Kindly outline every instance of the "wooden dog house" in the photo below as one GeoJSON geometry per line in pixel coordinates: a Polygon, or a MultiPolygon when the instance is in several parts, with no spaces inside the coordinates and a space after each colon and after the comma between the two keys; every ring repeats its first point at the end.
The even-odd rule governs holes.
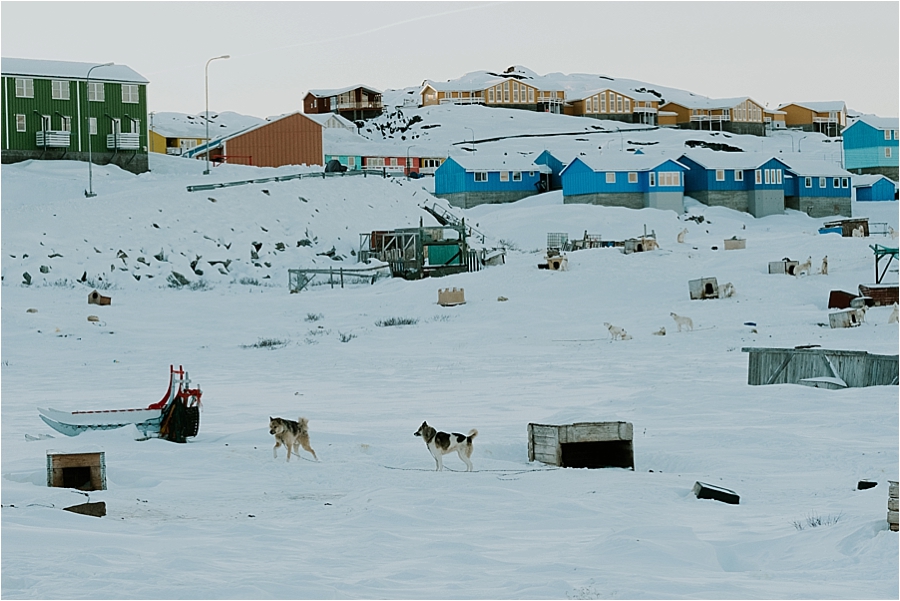
{"type": "Polygon", "coordinates": [[[455,288],[438,289],[438,304],[442,306],[453,306],[465,304],[464,288],[458,288],[460,289],[455,288]]]}
{"type": "Polygon", "coordinates": [[[97,290],[93,290],[88,296],[88,304],[107,305],[111,305],[111,297],[105,296],[100,294],[97,290]]]}
{"type": "Polygon", "coordinates": [[[48,451],[47,456],[47,487],[55,487],[72,488],[84,491],[101,490],[106,490],[106,475],[105,452],[75,453],[60,453],[48,451]]]}
{"type": "Polygon", "coordinates": [[[769,262],[768,267],[768,273],[771,274],[797,275],[796,270],[799,266],[799,262],[785,258],[781,261],[769,262]]]}
{"type": "Polygon", "coordinates": [[[583,422],[563,425],[528,424],[528,459],[562,467],[585,468],[606,468],[613,467],[634,469],[633,440],[633,425],[628,422],[583,422]]]}
{"type": "Polygon", "coordinates": [[[715,299],[719,298],[719,290],[716,277],[702,278],[695,280],[689,280],[689,287],[690,297],[692,300],[709,299],[715,299]]]}

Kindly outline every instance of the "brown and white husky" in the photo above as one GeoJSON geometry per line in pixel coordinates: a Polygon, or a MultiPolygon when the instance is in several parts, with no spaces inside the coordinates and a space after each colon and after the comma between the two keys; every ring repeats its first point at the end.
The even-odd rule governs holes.
{"type": "Polygon", "coordinates": [[[472,441],[478,433],[476,429],[470,430],[468,434],[439,432],[424,421],[414,435],[423,438],[436,463],[436,471],[443,470],[442,456],[455,451],[467,467],[466,471],[472,471],[473,467],[470,457],[473,451],[472,441]]]}
{"type": "Polygon", "coordinates": [[[293,453],[299,456],[299,446],[301,446],[308,452],[318,461],[317,457],[310,444],[307,418],[301,417],[296,421],[275,417],[270,417],[270,424],[269,428],[270,432],[275,438],[275,445],[273,449],[273,457],[277,458],[277,448],[284,445],[287,451],[287,461],[289,461],[293,450],[293,453]]]}

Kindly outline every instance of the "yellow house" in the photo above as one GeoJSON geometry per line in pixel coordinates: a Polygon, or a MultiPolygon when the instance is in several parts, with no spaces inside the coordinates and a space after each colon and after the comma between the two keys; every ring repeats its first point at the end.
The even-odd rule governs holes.
{"type": "Polygon", "coordinates": [[[483,71],[468,74],[456,80],[441,82],[425,80],[420,91],[421,106],[432,106],[446,104],[479,104],[495,107],[514,108],[544,112],[562,113],[562,108],[565,101],[565,91],[552,85],[538,77],[525,77],[509,75],[499,75],[483,71]]]}
{"type": "Polygon", "coordinates": [[[732,133],[765,136],[765,109],[761,104],[747,97],[724,99],[712,99],[700,97],[693,97],[667,102],[659,110],[676,113],[675,121],[677,127],[688,129],[728,131],[732,133]]]}
{"type": "Polygon", "coordinates": [[[179,156],[191,149],[204,144],[208,128],[210,140],[214,140],[263,122],[260,118],[228,112],[215,114],[211,113],[209,123],[204,119],[202,113],[190,115],[171,112],[156,112],[149,114],[149,151],[159,153],[179,156]]]}
{"type": "Polygon", "coordinates": [[[188,137],[168,136],[153,129],[149,129],[149,151],[164,154],[181,155],[183,151],[196,147],[204,142],[204,137],[188,137]]]}
{"type": "Polygon", "coordinates": [[[793,128],[799,128],[804,131],[819,132],[831,137],[837,137],[847,124],[846,104],[842,101],[826,101],[820,102],[786,103],[777,108],[785,113],[785,126],[793,128]]]}
{"type": "Polygon", "coordinates": [[[615,120],[630,123],[641,123],[656,125],[659,108],[659,98],[653,94],[630,91],[621,91],[605,88],[582,93],[576,96],[570,97],[565,112],[570,115],[615,120]]]}

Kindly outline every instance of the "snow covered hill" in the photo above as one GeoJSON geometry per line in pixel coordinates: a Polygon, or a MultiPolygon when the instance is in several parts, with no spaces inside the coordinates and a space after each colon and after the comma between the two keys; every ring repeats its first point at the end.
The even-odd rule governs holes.
{"type": "MultiPolygon", "coordinates": [[[[495,242],[511,248],[504,265],[439,279],[312,286],[298,294],[288,294],[288,268],[355,264],[360,233],[433,222],[420,204],[438,201],[426,190],[430,181],[351,177],[251,184],[207,192],[187,192],[188,185],[268,177],[301,171],[222,165],[204,177],[202,162],[151,154],[151,172],[136,176],[111,167],[94,167],[95,198],[85,199],[86,164],[73,162],[31,162],[2,166],[2,597],[11,598],[897,598],[898,537],[887,529],[887,481],[898,477],[898,403],[894,385],[831,391],[797,385],[747,386],[747,348],[808,345],[896,355],[899,334],[887,307],[871,308],[860,328],[829,329],[827,295],[873,281],[872,244],[893,241],[817,234],[823,221],[792,211],[763,219],[686,200],[687,213],[562,204],[560,192],[457,212],[495,242]],[[63,437],[38,419],[38,405],[65,411],[144,407],[162,398],[170,364],[183,365],[204,392],[200,432],[186,444],[141,439],[134,427],[63,437]],[[527,461],[527,423],[633,422],[635,469],[562,469],[527,461]],[[539,269],[549,231],[623,238],[643,233],[655,231],[661,250],[625,256],[615,247],[571,252],[566,273],[539,269]],[[86,493],[46,486],[46,453],[103,450],[109,490],[86,493]],[[422,420],[451,433],[477,428],[472,474],[451,454],[441,473],[415,432],[422,420]],[[293,418],[307,416],[318,460],[273,458],[268,416],[293,418]],[[815,268],[827,254],[830,274],[795,277],[767,274],[768,261],[811,257],[815,268]],[[687,280],[712,276],[737,288],[733,298],[692,302],[687,280]],[[697,480],[735,490],[739,506],[698,499],[690,493],[697,480]],[[108,515],[99,519],[59,510],[89,500],[106,502],[108,515]],[[437,306],[438,288],[464,288],[466,305],[437,306]],[[109,306],[88,305],[85,298],[96,286],[113,300],[109,306]],[[633,339],[611,342],[604,321],[625,328],[633,339]],[[678,333],[670,312],[692,317],[695,330],[678,333]],[[725,238],[746,238],[745,250],[721,251],[725,238]],[[171,273],[181,273],[192,285],[171,286],[171,273]],[[860,479],[878,481],[876,488],[855,490],[860,479]]],[[[486,138],[507,135],[497,119],[529,119],[527,131],[560,131],[556,122],[540,130],[541,115],[472,107],[459,118],[439,107],[426,116],[438,126],[418,133],[440,145],[466,139],[465,123],[486,138]]],[[[899,228],[896,203],[854,203],[853,213],[899,228]]],[[[584,148],[620,142],[619,135],[584,132],[584,148]]],[[[790,146],[790,139],[734,137],[728,143],[790,146]]],[[[536,152],[523,141],[506,141],[506,152],[536,152]]],[[[688,133],[673,132],[665,145],[672,153],[688,133]]],[[[622,146],[647,137],[623,131],[622,146]]]]}

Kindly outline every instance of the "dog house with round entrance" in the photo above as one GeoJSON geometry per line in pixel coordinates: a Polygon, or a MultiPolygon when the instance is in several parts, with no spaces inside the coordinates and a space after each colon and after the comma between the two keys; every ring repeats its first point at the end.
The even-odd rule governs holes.
{"type": "Polygon", "coordinates": [[[719,298],[719,289],[716,277],[709,277],[689,281],[689,287],[690,297],[692,300],[711,299],[715,299],[719,298]]]}
{"type": "Polygon", "coordinates": [[[562,425],[528,424],[528,459],[562,467],[583,468],[623,468],[634,469],[633,440],[633,425],[628,422],[584,422],[562,425]]]}
{"type": "Polygon", "coordinates": [[[47,451],[47,487],[54,487],[71,488],[84,491],[106,490],[106,468],[104,452],[71,453],[64,453],[47,451]]]}

